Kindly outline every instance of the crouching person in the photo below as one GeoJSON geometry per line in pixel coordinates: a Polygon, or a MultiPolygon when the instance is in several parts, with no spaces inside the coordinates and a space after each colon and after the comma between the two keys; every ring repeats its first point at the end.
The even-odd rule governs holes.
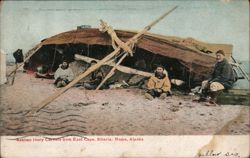
{"type": "Polygon", "coordinates": [[[201,86],[200,95],[195,101],[204,101],[208,102],[204,105],[209,106],[215,106],[216,104],[217,97],[224,89],[228,89],[232,88],[234,83],[236,80],[236,76],[233,71],[232,67],[225,58],[225,55],[223,51],[221,50],[220,50],[216,52],[216,59],[217,61],[215,65],[214,70],[210,79],[203,81],[201,86]]]}
{"type": "Polygon", "coordinates": [[[69,65],[67,61],[63,61],[63,62],[56,71],[54,75],[55,80],[54,84],[55,84],[57,88],[66,86],[67,84],[73,80],[74,76],[73,72],[71,68],[69,68],[69,65]]]}
{"type": "MultiPolygon", "coordinates": [[[[90,76],[89,80],[84,82],[83,85],[86,89],[91,90],[92,90],[96,89],[101,82],[104,77],[103,72],[101,68],[100,68],[96,70],[91,73],[90,76]]],[[[90,67],[96,64],[97,62],[94,60],[93,59],[90,63],[90,67]]],[[[102,85],[101,90],[103,87],[102,85]]]]}
{"type": "Polygon", "coordinates": [[[153,98],[158,97],[161,99],[165,99],[167,97],[165,96],[171,95],[171,90],[170,92],[171,84],[168,77],[166,73],[164,73],[164,67],[159,65],[156,69],[155,71],[155,75],[150,78],[147,84],[147,91],[145,95],[146,98],[150,100],[153,100],[153,98]]]}

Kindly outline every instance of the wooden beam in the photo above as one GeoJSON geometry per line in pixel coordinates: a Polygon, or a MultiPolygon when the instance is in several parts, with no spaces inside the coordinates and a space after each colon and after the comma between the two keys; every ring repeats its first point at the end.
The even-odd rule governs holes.
{"type": "MultiPolygon", "coordinates": [[[[120,65],[119,65],[115,68],[118,70],[125,73],[131,74],[142,75],[140,76],[150,77],[154,74],[153,73],[149,73],[149,72],[142,71],[135,69],[120,65]]],[[[97,61],[98,63],[100,60],[85,56],[79,55],[80,54],[75,54],[75,60],[79,60],[89,63],[93,60],[97,61]]],[[[113,62],[107,61],[109,62],[104,63],[104,65],[106,65],[114,67],[115,65],[115,63],[113,62]]]]}
{"type": "Polygon", "coordinates": [[[15,65],[16,68],[13,74],[13,79],[12,77],[11,85],[13,85],[15,80],[16,73],[18,65],[17,64],[16,62],[15,65]]]}
{"type": "Polygon", "coordinates": [[[6,73],[6,65],[7,67],[6,62],[6,55],[4,51],[0,49],[0,85],[5,84],[7,82],[6,73]]]}
{"type": "MultiPolygon", "coordinates": [[[[101,21],[99,30],[102,32],[106,32],[106,30],[111,37],[112,41],[112,45],[113,45],[113,41],[115,41],[121,49],[128,53],[132,56],[133,56],[133,53],[131,49],[131,46],[126,43],[125,43],[118,38],[116,33],[115,32],[112,27],[102,20],[99,21],[101,21]]],[[[175,10],[178,6],[176,6],[169,11],[164,14],[152,22],[148,25],[142,30],[137,34],[129,40],[131,44],[135,44],[140,37],[148,31],[156,24],[168,15],[175,10]]]]}
{"type": "MultiPolygon", "coordinates": [[[[37,106],[38,108],[39,109],[34,112],[38,112],[48,104],[59,96],[73,86],[83,78],[90,74],[90,73],[94,71],[104,64],[106,62],[112,58],[114,56],[119,53],[120,49],[120,47],[118,48],[112,52],[107,56],[94,65],[89,68],[84,72],[78,76],[72,81],[67,85],[59,90],[60,91],[55,92],[55,93],[44,100],[39,104],[37,106]]],[[[30,112],[32,113],[35,111],[30,112]]]]}
{"type": "Polygon", "coordinates": [[[116,46],[114,42],[116,42],[117,45],[121,47],[121,49],[122,49],[126,52],[127,52],[132,56],[133,56],[132,52],[133,53],[129,45],[126,45],[123,41],[118,38],[116,33],[112,27],[102,20],[100,20],[101,24],[100,22],[100,26],[99,30],[104,33],[104,32],[108,32],[108,33],[111,37],[112,41],[112,45],[115,50],[116,46]]]}
{"type": "Polygon", "coordinates": [[[229,89],[229,90],[225,92],[221,92],[223,93],[219,95],[217,99],[217,103],[221,105],[244,105],[249,106],[250,102],[250,97],[249,99],[250,91],[249,89],[229,89]]]}
{"type": "Polygon", "coordinates": [[[102,81],[98,86],[96,89],[97,91],[106,81],[106,80],[110,78],[114,73],[114,71],[118,68],[116,67],[120,65],[120,64],[125,58],[128,54],[126,52],[119,60],[115,65],[105,77],[102,81]]]}
{"type": "Polygon", "coordinates": [[[130,39],[131,41],[135,41],[137,40],[144,34],[148,31],[156,24],[165,17],[175,10],[178,6],[176,6],[169,11],[164,14],[157,19],[152,22],[137,34],[130,39]]]}
{"type": "Polygon", "coordinates": [[[232,60],[236,63],[237,67],[238,69],[239,67],[239,69],[242,73],[244,77],[248,80],[249,83],[250,81],[250,79],[247,73],[243,70],[239,64],[235,59],[233,56],[231,56],[232,60]]]}

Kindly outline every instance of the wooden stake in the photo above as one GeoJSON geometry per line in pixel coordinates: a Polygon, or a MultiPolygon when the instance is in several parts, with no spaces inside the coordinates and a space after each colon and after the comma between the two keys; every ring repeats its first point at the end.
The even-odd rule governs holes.
{"type": "Polygon", "coordinates": [[[15,80],[15,77],[18,65],[17,64],[16,62],[15,64],[15,70],[13,74],[13,79],[12,77],[11,85],[13,85],[15,80]]]}

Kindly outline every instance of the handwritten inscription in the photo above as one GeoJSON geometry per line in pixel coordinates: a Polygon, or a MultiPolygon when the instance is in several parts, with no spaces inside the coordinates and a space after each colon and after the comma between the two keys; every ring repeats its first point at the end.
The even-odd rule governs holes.
{"type": "Polygon", "coordinates": [[[220,152],[212,150],[208,150],[208,151],[201,153],[200,153],[197,155],[201,158],[213,157],[217,157],[221,158],[221,157],[225,158],[223,157],[234,158],[240,158],[240,157],[239,153],[235,152],[220,152]]]}

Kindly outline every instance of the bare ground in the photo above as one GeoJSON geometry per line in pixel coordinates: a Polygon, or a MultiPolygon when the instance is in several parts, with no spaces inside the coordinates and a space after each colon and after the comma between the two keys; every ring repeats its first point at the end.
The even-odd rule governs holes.
{"type": "Polygon", "coordinates": [[[72,88],[42,109],[35,115],[29,115],[30,109],[38,109],[37,105],[43,100],[58,90],[53,84],[53,80],[40,79],[34,78],[33,74],[28,74],[18,71],[16,77],[14,85],[2,85],[0,88],[1,92],[0,97],[1,101],[0,116],[0,129],[1,135],[193,135],[228,134],[249,134],[250,130],[249,117],[249,106],[231,105],[224,105],[213,107],[207,107],[200,103],[194,103],[191,96],[187,96],[175,95],[164,100],[156,99],[150,101],[145,99],[143,90],[137,89],[123,89],[107,90],[91,91],[76,87],[72,88]]]}

